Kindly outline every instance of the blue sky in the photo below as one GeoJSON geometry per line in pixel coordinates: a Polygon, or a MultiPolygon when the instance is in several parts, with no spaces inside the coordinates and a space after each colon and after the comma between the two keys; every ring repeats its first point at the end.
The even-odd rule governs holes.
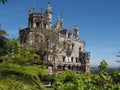
{"type": "MultiPolygon", "coordinates": [[[[119,64],[115,62],[115,60],[119,60],[120,58],[116,57],[117,54],[120,49],[120,37],[119,39],[120,33],[120,0],[50,0],[53,10],[53,24],[55,24],[57,16],[63,14],[65,28],[71,29],[72,30],[74,26],[75,25],[79,26],[80,30],[80,36],[79,36],[81,40],[85,40],[86,42],[86,50],[91,52],[91,56],[90,61],[91,65],[99,65],[100,62],[104,59],[107,61],[110,66],[120,66],[120,62],[119,64]]],[[[41,7],[45,8],[44,9],[47,7],[48,0],[8,0],[8,2],[4,5],[0,4],[0,22],[2,25],[1,27],[8,32],[9,36],[9,38],[18,37],[19,27],[23,28],[27,27],[27,26],[28,20],[27,22],[28,16],[28,10],[33,8],[34,4],[35,5],[38,12],[40,12],[41,7]]]]}

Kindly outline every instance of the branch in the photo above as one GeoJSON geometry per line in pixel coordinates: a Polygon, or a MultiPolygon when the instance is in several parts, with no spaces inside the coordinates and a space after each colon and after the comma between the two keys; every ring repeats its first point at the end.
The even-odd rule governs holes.
{"type": "Polygon", "coordinates": [[[7,1],[8,0],[0,0],[4,5],[7,1]]]}

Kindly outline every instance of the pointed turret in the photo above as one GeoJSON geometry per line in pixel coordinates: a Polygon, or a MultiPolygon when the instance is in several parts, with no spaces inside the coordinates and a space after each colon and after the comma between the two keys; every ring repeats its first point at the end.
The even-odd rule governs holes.
{"type": "Polygon", "coordinates": [[[63,15],[61,15],[61,20],[60,21],[62,29],[63,27],[64,29],[64,22],[63,15]]]}
{"type": "Polygon", "coordinates": [[[75,39],[78,39],[79,33],[79,27],[75,25],[74,28],[74,34],[73,35],[75,39]]]}
{"type": "Polygon", "coordinates": [[[60,29],[61,27],[61,23],[60,16],[57,16],[57,18],[56,29],[60,29]]]}
{"type": "Polygon", "coordinates": [[[60,16],[57,16],[57,23],[60,23],[60,16]]]}
{"type": "Polygon", "coordinates": [[[60,16],[62,17],[58,16],[57,18],[56,29],[59,29],[60,30],[64,28],[64,24],[63,21],[64,23],[63,18],[64,17],[60,16]]]}
{"type": "Polygon", "coordinates": [[[32,12],[32,10],[30,8],[28,12],[30,15],[32,12]]]}
{"type": "Polygon", "coordinates": [[[48,29],[50,29],[52,25],[52,8],[50,4],[50,0],[48,3],[48,5],[45,11],[46,19],[48,29]]]}
{"type": "Polygon", "coordinates": [[[50,0],[48,3],[48,5],[46,9],[46,13],[51,13],[52,15],[52,8],[50,4],[50,0]]]}

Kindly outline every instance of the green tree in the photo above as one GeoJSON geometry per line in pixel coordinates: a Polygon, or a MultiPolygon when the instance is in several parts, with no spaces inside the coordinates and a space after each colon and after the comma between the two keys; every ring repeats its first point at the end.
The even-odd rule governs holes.
{"type": "Polygon", "coordinates": [[[1,79],[0,83],[4,83],[7,87],[3,87],[3,84],[0,84],[0,88],[5,88],[6,90],[10,89],[11,90],[16,90],[18,87],[18,90],[25,89],[26,87],[30,87],[29,88],[25,90],[43,90],[44,88],[44,86],[42,82],[41,83],[41,79],[44,75],[48,75],[48,72],[46,68],[42,66],[35,64],[38,63],[38,60],[35,49],[32,48],[28,46],[24,46],[20,47],[19,46],[16,40],[11,40],[9,44],[10,48],[8,50],[8,54],[1,57],[1,58],[3,61],[4,62],[0,64],[0,79],[1,79]],[[31,83],[33,87],[30,86],[31,83]],[[20,78],[19,79],[19,80],[16,79],[20,78]],[[10,79],[11,78],[13,79],[10,79]],[[14,82],[16,83],[13,83],[14,82]]]}
{"type": "Polygon", "coordinates": [[[120,83],[120,71],[119,70],[116,70],[112,73],[112,77],[115,83],[120,83]]]}
{"type": "Polygon", "coordinates": [[[111,77],[106,71],[108,68],[109,67],[106,61],[104,60],[100,63],[99,68],[100,68],[99,77],[97,80],[97,82],[100,88],[102,89],[103,87],[103,90],[114,90],[114,86],[113,83],[112,85],[113,81],[111,77]]]}
{"type": "Polygon", "coordinates": [[[97,85],[95,85],[96,80],[95,82],[94,80],[95,76],[91,74],[87,74],[83,73],[84,74],[80,73],[82,74],[77,74],[72,71],[71,71],[67,70],[69,71],[64,71],[59,75],[57,76],[55,84],[55,90],[97,90],[97,85]]]}
{"type": "Polygon", "coordinates": [[[6,38],[7,34],[4,30],[0,30],[0,56],[3,55],[7,53],[8,43],[8,39],[6,38]]]}
{"type": "Polygon", "coordinates": [[[9,43],[9,48],[7,50],[8,54],[7,52],[7,55],[1,57],[1,59],[2,59],[4,63],[13,63],[21,65],[32,64],[33,64],[37,63],[37,65],[40,61],[37,54],[34,52],[36,52],[35,49],[29,46],[18,46],[18,44],[17,40],[11,40],[9,43]]]}
{"type": "Polygon", "coordinates": [[[55,84],[55,90],[73,90],[75,87],[74,82],[75,84],[76,78],[76,74],[74,72],[67,70],[69,71],[64,71],[59,75],[57,76],[55,84]]]}
{"type": "Polygon", "coordinates": [[[4,5],[7,1],[8,0],[0,0],[0,3],[1,1],[4,5]]]}
{"type": "Polygon", "coordinates": [[[100,70],[100,71],[104,71],[108,69],[108,65],[106,61],[104,60],[102,61],[101,62],[99,66],[100,70]]]}

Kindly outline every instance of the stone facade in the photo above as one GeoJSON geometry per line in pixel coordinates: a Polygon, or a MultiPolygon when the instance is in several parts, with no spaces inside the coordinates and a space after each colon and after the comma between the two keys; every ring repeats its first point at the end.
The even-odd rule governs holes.
{"type": "Polygon", "coordinates": [[[79,39],[79,30],[78,26],[74,26],[73,32],[72,30],[65,29],[64,26],[63,18],[58,16],[57,19],[57,21],[55,25],[52,24],[52,8],[49,2],[48,5],[45,11],[43,12],[42,8],[40,13],[37,13],[34,7],[32,11],[30,10],[29,12],[28,27],[23,29],[20,29],[19,32],[19,40],[21,45],[24,44],[28,44],[37,48],[41,50],[43,50],[43,52],[49,52],[44,58],[45,62],[49,62],[50,64],[49,68],[47,69],[51,72],[49,73],[58,73],[62,70],[69,69],[74,71],[78,73],[83,72],[89,73],[90,71],[90,66],[89,62],[90,56],[90,52],[86,52],[85,49],[85,41],[79,39]]]}

